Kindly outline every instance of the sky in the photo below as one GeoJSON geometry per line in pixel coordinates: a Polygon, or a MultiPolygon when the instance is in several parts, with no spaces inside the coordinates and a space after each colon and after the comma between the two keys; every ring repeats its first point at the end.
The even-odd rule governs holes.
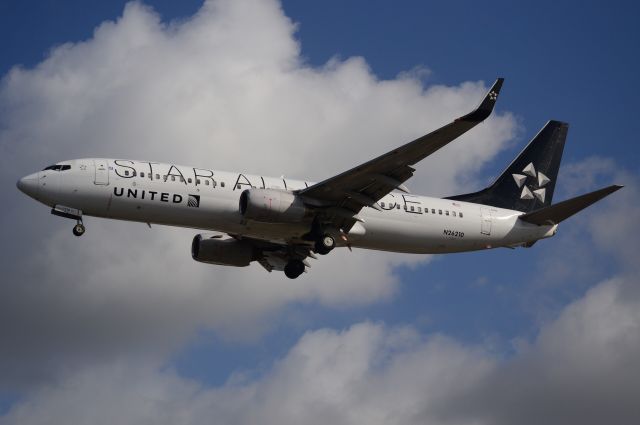
{"type": "Polygon", "coordinates": [[[637,100],[640,96],[637,7],[634,2],[487,2],[226,0],[192,1],[6,1],[0,4],[0,190],[5,201],[0,216],[2,238],[0,300],[0,424],[91,423],[371,423],[376,424],[637,423],[640,392],[639,167],[637,100]],[[313,264],[311,272],[294,281],[255,265],[241,270],[194,263],[189,251],[194,230],[86,218],[87,235],[75,239],[69,223],[17,191],[14,181],[59,160],[83,157],[136,158],[313,180],[329,177],[423,134],[472,109],[497,76],[506,79],[493,117],[421,164],[408,185],[415,193],[443,196],[477,190],[491,182],[549,118],[571,123],[554,202],[617,182],[626,188],[561,225],[558,235],[526,249],[430,256],[337,250],[313,264]]]}

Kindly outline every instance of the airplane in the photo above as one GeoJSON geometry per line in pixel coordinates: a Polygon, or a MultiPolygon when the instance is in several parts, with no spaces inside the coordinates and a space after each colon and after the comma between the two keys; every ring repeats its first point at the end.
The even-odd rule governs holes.
{"type": "Polygon", "coordinates": [[[349,170],[318,183],[148,161],[96,158],[62,161],[20,179],[16,184],[20,191],[51,208],[51,214],[75,220],[73,235],[80,236],[85,233],[83,216],[90,216],[199,229],[206,232],[194,236],[191,246],[192,259],[209,264],[243,267],[256,261],[269,271],[283,271],[288,278],[295,279],[310,268],[309,258],[316,259],[338,247],[357,248],[419,254],[449,253],[499,248],[530,247],[539,240],[556,235],[559,223],[622,187],[613,185],[555,204],[551,204],[568,129],[567,122],[548,121],[516,158],[490,186],[477,192],[441,198],[412,195],[404,183],[415,173],[413,166],[485,120],[493,110],[504,80],[499,77],[475,110],[432,132],[349,170]]]}

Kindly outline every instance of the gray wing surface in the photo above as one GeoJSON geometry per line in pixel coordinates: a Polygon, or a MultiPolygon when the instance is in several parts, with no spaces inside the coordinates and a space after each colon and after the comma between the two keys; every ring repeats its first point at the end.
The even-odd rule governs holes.
{"type": "Polygon", "coordinates": [[[473,111],[430,133],[354,168],[297,192],[308,204],[320,208],[326,208],[324,219],[333,223],[337,228],[348,231],[358,219],[357,214],[364,206],[377,207],[376,202],[395,189],[407,192],[403,184],[412,176],[415,170],[412,166],[468,131],[487,118],[493,110],[504,79],[498,78],[477,108],[473,111]]]}

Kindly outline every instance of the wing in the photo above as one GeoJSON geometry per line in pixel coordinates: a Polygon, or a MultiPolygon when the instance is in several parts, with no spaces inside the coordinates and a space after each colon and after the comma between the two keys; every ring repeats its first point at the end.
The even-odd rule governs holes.
{"type": "Polygon", "coordinates": [[[432,132],[363,164],[302,190],[298,191],[306,203],[324,211],[322,220],[330,222],[339,229],[348,231],[358,219],[357,214],[364,206],[377,207],[376,202],[393,190],[408,191],[403,183],[410,178],[415,170],[412,166],[468,131],[484,120],[491,114],[503,83],[503,78],[498,78],[480,104],[475,110],[432,132]]]}

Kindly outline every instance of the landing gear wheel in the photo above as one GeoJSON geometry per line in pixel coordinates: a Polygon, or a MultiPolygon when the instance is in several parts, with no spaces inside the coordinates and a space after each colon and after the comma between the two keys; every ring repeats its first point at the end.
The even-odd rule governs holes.
{"type": "Polygon", "coordinates": [[[334,237],[328,234],[324,234],[316,241],[314,249],[318,254],[325,255],[329,253],[335,246],[336,243],[334,237]]]}
{"type": "Polygon", "coordinates": [[[284,272],[287,277],[291,279],[294,279],[301,275],[305,270],[305,264],[301,260],[293,259],[286,264],[284,268],[284,272]]]}
{"type": "Polygon", "coordinates": [[[85,232],[86,229],[82,223],[77,223],[73,228],[73,234],[78,237],[82,236],[85,232]]]}

